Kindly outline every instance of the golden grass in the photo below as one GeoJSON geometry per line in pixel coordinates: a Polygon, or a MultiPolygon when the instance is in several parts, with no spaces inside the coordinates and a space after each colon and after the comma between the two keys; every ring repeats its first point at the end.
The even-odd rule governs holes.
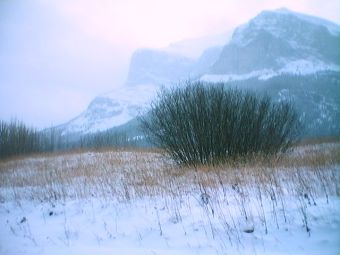
{"type": "Polygon", "coordinates": [[[0,162],[0,188],[7,188],[12,191],[12,197],[43,200],[54,199],[65,199],[69,197],[87,197],[91,196],[106,197],[113,197],[125,200],[137,197],[159,195],[163,194],[176,195],[187,194],[198,188],[200,189],[229,188],[234,185],[248,189],[258,186],[270,184],[278,190],[283,190],[284,183],[288,182],[292,185],[315,185],[320,188],[314,193],[327,190],[329,194],[334,194],[334,173],[340,162],[340,143],[321,143],[323,144],[298,146],[293,151],[277,156],[267,157],[259,155],[235,160],[225,164],[217,166],[179,167],[159,151],[155,150],[118,150],[74,151],[67,153],[45,154],[13,159],[0,162]]]}

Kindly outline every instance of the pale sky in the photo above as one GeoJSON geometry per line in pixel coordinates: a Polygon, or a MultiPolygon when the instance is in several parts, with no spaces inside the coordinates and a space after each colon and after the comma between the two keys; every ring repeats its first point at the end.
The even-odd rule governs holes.
{"type": "Polygon", "coordinates": [[[95,96],[106,92],[123,85],[127,74],[130,56],[134,50],[141,47],[160,48],[181,40],[226,32],[256,16],[261,10],[269,10],[285,7],[292,10],[325,18],[340,25],[340,0],[289,0],[285,1],[265,0],[70,0],[0,0],[0,119],[7,120],[15,117],[30,125],[40,128],[65,122],[81,113],[95,96]]]}

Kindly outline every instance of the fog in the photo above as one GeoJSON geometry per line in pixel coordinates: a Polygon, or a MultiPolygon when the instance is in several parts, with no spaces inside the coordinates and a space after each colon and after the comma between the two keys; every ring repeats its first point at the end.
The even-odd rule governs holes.
{"type": "Polygon", "coordinates": [[[100,0],[96,1],[84,0],[53,0],[49,1],[39,0],[0,0],[0,120],[16,118],[30,125],[41,128],[66,122],[80,113],[96,95],[104,93],[123,85],[127,75],[130,56],[134,50],[141,47],[160,48],[165,47],[171,43],[188,38],[223,33],[248,20],[262,10],[279,8],[283,6],[299,11],[323,17],[340,24],[340,9],[338,0],[323,1],[319,0],[285,1],[254,0],[250,1],[224,1],[220,0],[208,1],[193,0],[187,1],[127,0],[100,0]]]}

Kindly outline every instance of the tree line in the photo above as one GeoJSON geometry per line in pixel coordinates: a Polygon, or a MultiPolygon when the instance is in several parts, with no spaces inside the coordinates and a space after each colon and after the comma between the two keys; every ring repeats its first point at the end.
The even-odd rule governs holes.
{"type": "Polygon", "coordinates": [[[58,130],[54,128],[50,128],[46,130],[40,131],[35,128],[25,125],[22,121],[14,120],[7,122],[0,120],[0,159],[15,156],[28,154],[48,152],[65,151],[77,149],[95,149],[107,147],[126,147],[133,146],[134,142],[123,132],[109,131],[100,132],[93,134],[89,134],[78,136],[72,136],[64,135],[58,130]]]}

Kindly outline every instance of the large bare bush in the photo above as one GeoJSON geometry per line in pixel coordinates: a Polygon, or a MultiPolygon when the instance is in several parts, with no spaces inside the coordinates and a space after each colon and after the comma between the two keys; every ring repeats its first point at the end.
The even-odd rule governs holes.
{"type": "Polygon", "coordinates": [[[142,126],[152,143],[162,148],[172,156],[174,160],[182,164],[190,165],[201,164],[212,164],[224,162],[230,158],[256,153],[273,154],[286,150],[296,139],[301,125],[297,113],[290,102],[273,102],[268,96],[259,96],[254,93],[235,89],[226,89],[223,83],[211,84],[198,81],[199,82],[187,82],[186,86],[162,90],[152,105],[150,112],[146,117],[142,118],[142,126]]]}

